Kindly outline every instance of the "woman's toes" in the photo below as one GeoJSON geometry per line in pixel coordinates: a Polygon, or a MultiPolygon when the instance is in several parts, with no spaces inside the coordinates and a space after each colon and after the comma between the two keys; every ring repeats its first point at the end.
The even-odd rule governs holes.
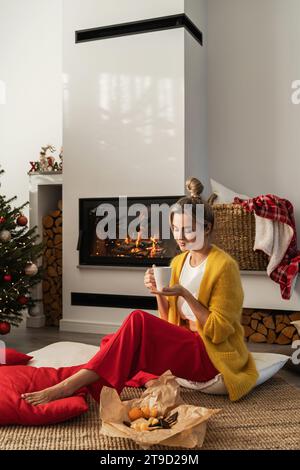
{"type": "Polygon", "coordinates": [[[35,404],[40,398],[40,394],[38,393],[25,393],[27,394],[22,394],[21,396],[27,403],[31,404],[35,404]]]}
{"type": "Polygon", "coordinates": [[[25,396],[25,401],[30,404],[32,404],[34,402],[35,398],[30,396],[26,397],[25,396]]]}
{"type": "Polygon", "coordinates": [[[30,393],[25,393],[21,395],[21,398],[25,400],[27,402],[32,405],[43,404],[47,403],[51,401],[57,400],[64,397],[69,395],[68,393],[67,395],[66,390],[65,390],[61,387],[59,387],[55,386],[48,389],[46,389],[42,391],[30,393]]]}

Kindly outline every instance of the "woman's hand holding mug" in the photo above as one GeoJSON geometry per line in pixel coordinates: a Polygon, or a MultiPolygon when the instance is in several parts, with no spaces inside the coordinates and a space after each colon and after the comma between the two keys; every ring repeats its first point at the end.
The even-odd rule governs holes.
{"type": "Polygon", "coordinates": [[[146,270],[144,277],[144,284],[147,289],[152,293],[156,293],[157,291],[157,289],[154,274],[154,269],[153,271],[154,264],[153,267],[146,270]]]}
{"type": "Polygon", "coordinates": [[[168,288],[170,282],[171,274],[171,267],[157,267],[153,264],[152,268],[148,269],[145,274],[144,281],[145,286],[149,289],[151,293],[158,295],[168,295],[163,292],[164,288],[168,288]]]}

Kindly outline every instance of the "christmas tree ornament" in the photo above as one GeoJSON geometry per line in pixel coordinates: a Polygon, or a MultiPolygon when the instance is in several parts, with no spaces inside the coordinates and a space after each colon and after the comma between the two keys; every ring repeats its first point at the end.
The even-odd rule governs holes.
{"type": "Polygon", "coordinates": [[[17,219],[17,224],[20,226],[26,226],[28,222],[28,220],[26,216],[22,215],[20,215],[17,219]]]}
{"type": "Polygon", "coordinates": [[[23,296],[19,296],[17,300],[20,305],[26,305],[28,303],[29,299],[27,296],[21,295],[23,296]]]}
{"type": "Polygon", "coordinates": [[[12,280],[12,276],[9,274],[5,274],[3,277],[4,282],[11,282],[12,280]]]}
{"type": "Polygon", "coordinates": [[[25,270],[24,270],[26,275],[31,277],[36,275],[38,272],[38,268],[36,264],[32,263],[28,263],[25,268],[25,270]]]}
{"type": "Polygon", "coordinates": [[[5,243],[6,243],[10,242],[11,238],[11,233],[7,230],[2,230],[0,233],[0,240],[5,243]]]}
{"type": "Polygon", "coordinates": [[[5,217],[1,216],[0,217],[0,224],[2,224],[6,222],[6,221],[5,217]]]}
{"type": "Polygon", "coordinates": [[[11,328],[10,324],[9,323],[5,321],[6,322],[0,322],[0,335],[4,335],[9,333],[11,328]]]}

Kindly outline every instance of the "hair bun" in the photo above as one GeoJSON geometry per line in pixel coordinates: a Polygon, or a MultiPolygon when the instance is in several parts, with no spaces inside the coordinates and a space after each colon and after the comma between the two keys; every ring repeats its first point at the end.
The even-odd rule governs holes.
{"type": "Polygon", "coordinates": [[[197,178],[193,177],[186,181],[186,187],[189,192],[191,197],[196,198],[201,198],[201,195],[204,189],[204,187],[203,185],[197,178]]]}

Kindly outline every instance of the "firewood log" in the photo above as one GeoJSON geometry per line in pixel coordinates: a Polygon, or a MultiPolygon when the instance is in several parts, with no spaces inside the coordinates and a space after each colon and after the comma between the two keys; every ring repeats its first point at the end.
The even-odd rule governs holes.
{"type": "Polygon", "coordinates": [[[283,330],[286,326],[284,323],[279,323],[276,327],[276,333],[278,333],[283,330]]]}
{"type": "Polygon", "coordinates": [[[295,333],[296,331],[295,327],[293,326],[288,326],[284,328],[281,332],[281,334],[285,335],[287,338],[291,339],[295,333]]]}
{"type": "Polygon", "coordinates": [[[257,333],[253,333],[249,338],[250,341],[259,343],[264,342],[268,341],[267,340],[267,339],[263,334],[256,332],[257,333]]]}
{"type": "Polygon", "coordinates": [[[296,321],[300,320],[300,312],[295,312],[290,314],[289,313],[289,317],[290,321],[296,321]]]}
{"type": "Polygon", "coordinates": [[[51,212],[50,215],[51,217],[55,218],[60,217],[61,213],[61,211],[59,210],[55,210],[51,212]]]}
{"type": "Polygon", "coordinates": [[[243,310],[243,314],[246,315],[252,315],[255,311],[255,309],[245,308],[243,310]]]}
{"type": "Polygon", "coordinates": [[[57,276],[57,272],[56,269],[51,266],[49,266],[47,270],[48,275],[51,277],[55,277],[57,276]]]}
{"type": "Polygon", "coordinates": [[[267,343],[272,344],[275,342],[276,338],[276,334],[274,330],[270,329],[268,330],[267,339],[267,343]]]}
{"type": "MultiPolygon", "coordinates": [[[[263,323],[259,323],[257,327],[257,332],[258,332],[266,336],[267,336],[268,332],[268,331],[264,324],[263,323]]],[[[274,330],[269,330],[272,331],[274,330]]]]}
{"type": "Polygon", "coordinates": [[[243,315],[241,321],[242,325],[249,325],[251,321],[251,317],[249,316],[243,315]]]}
{"type": "Polygon", "coordinates": [[[54,237],[53,229],[48,229],[46,230],[47,236],[48,238],[53,239],[54,237]]]}
{"type": "Polygon", "coordinates": [[[245,337],[247,338],[252,334],[255,332],[251,327],[246,325],[247,326],[244,326],[245,337]]]}
{"type": "Polygon", "coordinates": [[[48,216],[44,216],[42,220],[43,224],[43,226],[47,229],[51,228],[53,226],[54,222],[54,221],[53,217],[46,215],[48,216]]]}
{"type": "Polygon", "coordinates": [[[263,318],[263,322],[265,326],[269,329],[275,329],[275,326],[274,321],[272,316],[268,316],[268,317],[263,318]]]}
{"type": "Polygon", "coordinates": [[[62,245],[62,236],[58,234],[56,236],[55,234],[54,240],[54,244],[56,247],[60,245],[61,243],[62,245]]]}
{"type": "Polygon", "coordinates": [[[56,227],[60,227],[62,224],[62,218],[61,216],[59,217],[55,220],[55,225],[56,227]]]}
{"type": "Polygon", "coordinates": [[[288,344],[290,343],[290,339],[286,336],[281,333],[280,334],[277,338],[275,342],[277,344],[283,345],[288,344]]]}
{"type": "Polygon", "coordinates": [[[262,314],[259,312],[255,312],[251,315],[252,319],[260,320],[262,318],[262,314]]]}

